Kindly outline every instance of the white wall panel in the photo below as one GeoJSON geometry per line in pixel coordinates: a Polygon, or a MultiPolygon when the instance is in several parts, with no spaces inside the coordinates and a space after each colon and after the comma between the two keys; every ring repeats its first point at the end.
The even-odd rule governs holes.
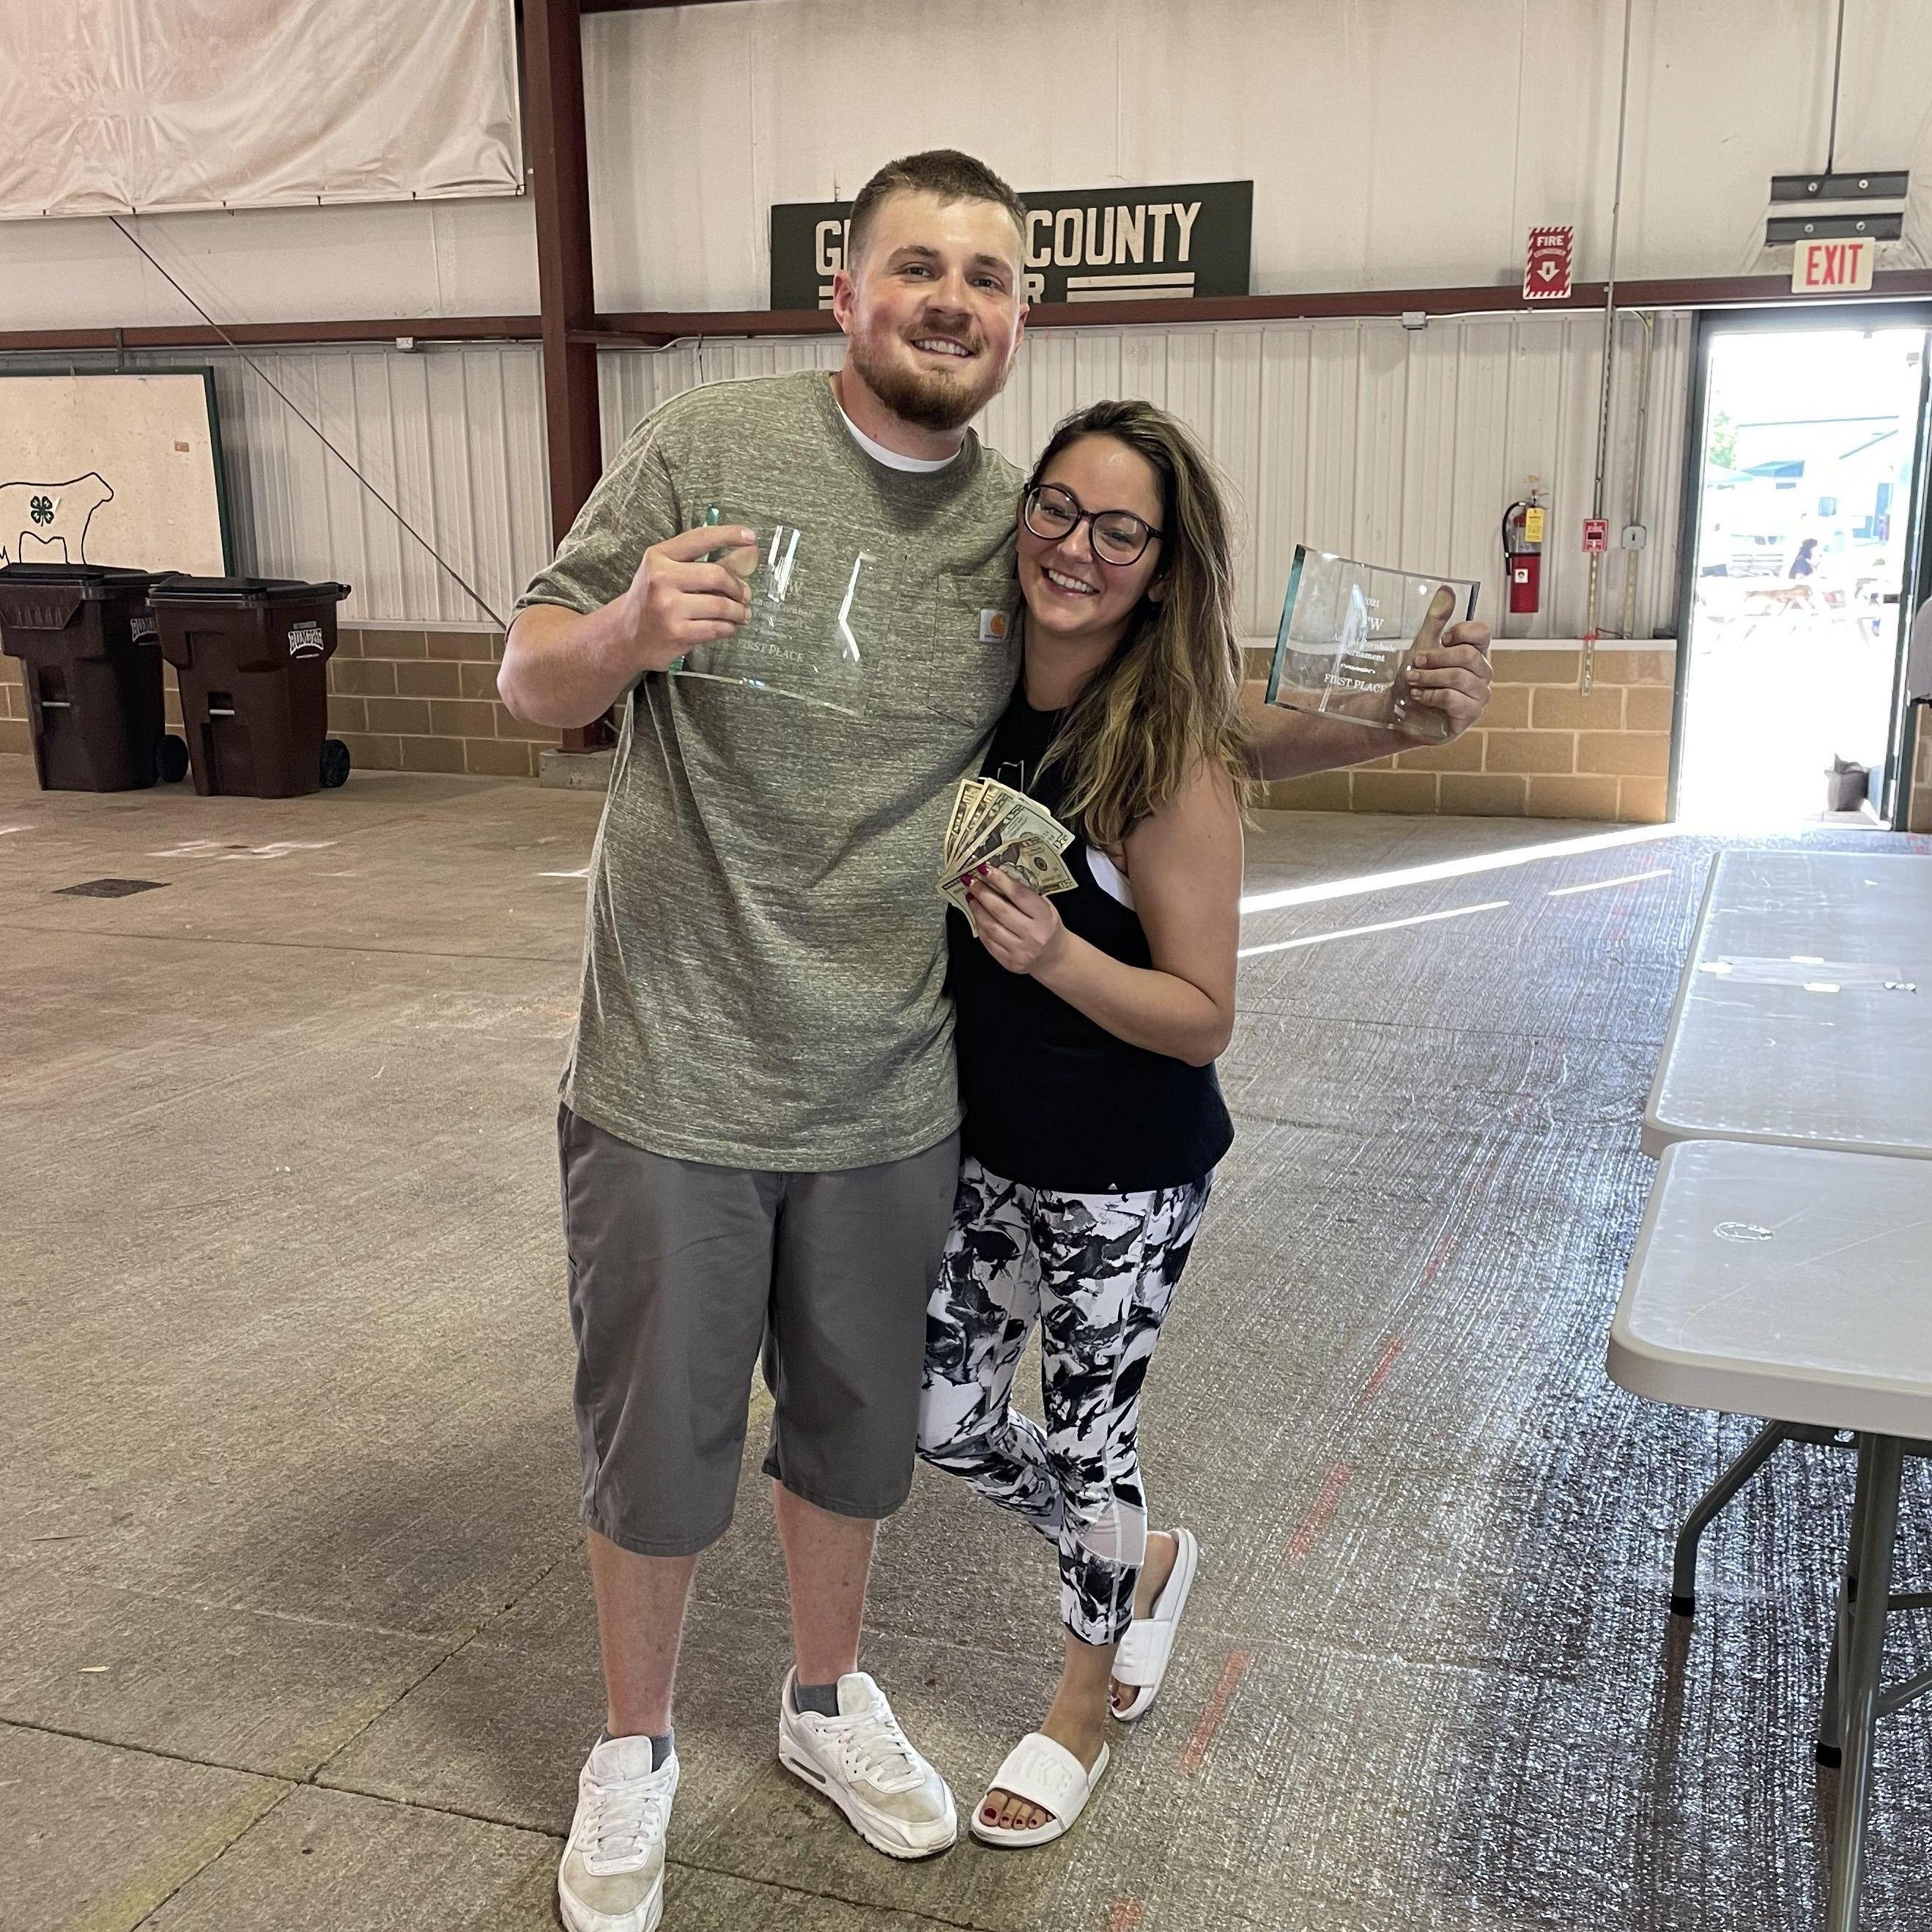
{"type": "Polygon", "coordinates": [[[533,348],[493,346],[404,352],[376,350],[251,352],[254,360],[374,487],[368,489],[238,358],[214,358],[243,568],[263,574],[338,578],[354,586],[344,614],[391,621],[488,622],[491,618],[374,494],[379,490],[498,614],[506,614],[524,583],[550,552],[540,352],[533,348]]]}
{"type": "MultiPolygon", "coordinates": [[[[1537,317],[1436,321],[1414,331],[1390,320],[1040,332],[1028,337],[1008,388],[985,414],[982,433],[1017,464],[1030,464],[1061,416],[1106,396],[1144,395],[1195,427],[1234,488],[1242,538],[1240,612],[1248,634],[1272,635],[1294,542],[1481,579],[1484,614],[1502,635],[1575,637],[1586,622],[1587,567],[1579,545],[1594,481],[1601,340],[1600,320],[1537,317]],[[1537,619],[1501,621],[1500,518],[1535,474],[1553,502],[1544,610],[1537,619]]],[[[1689,374],[1690,318],[1658,317],[1642,515],[1652,535],[1646,551],[1610,555],[1604,572],[1600,628],[1620,623],[1625,569],[1637,572],[1636,636],[1668,623],[1674,606],[1679,470],[1689,374]]],[[[698,382],[837,363],[843,342],[836,336],[793,341],[716,341],[659,351],[606,351],[600,360],[606,457],[658,402],[698,382]]],[[[1615,531],[1625,522],[1642,325],[1624,317],[1614,396],[1605,512],[1615,531]]]]}
{"type": "MultiPolygon", "coordinates": [[[[492,346],[404,352],[379,348],[249,352],[261,376],[232,354],[130,356],[127,368],[212,366],[214,375],[237,571],[243,574],[345,581],[353,589],[342,614],[366,620],[411,623],[486,624],[494,621],[268,386],[268,377],[501,615],[550,552],[540,352],[534,347],[492,346]]],[[[40,356],[4,358],[7,370],[113,367],[111,359],[40,356]]]]}
{"type": "MultiPolygon", "coordinates": [[[[1594,471],[1600,326],[1594,319],[1538,317],[1436,321],[1413,331],[1393,320],[1040,332],[1030,337],[1006,389],[985,414],[982,433],[1017,464],[1030,464],[1058,420],[1076,406],[1112,395],[1143,395],[1174,410],[1200,432],[1233,487],[1241,543],[1240,615],[1250,635],[1271,635],[1294,542],[1482,578],[1486,616],[1508,636],[1575,636],[1584,624],[1586,566],[1577,547],[1594,471]],[[1555,494],[1544,614],[1500,624],[1499,515],[1534,472],[1555,494]]],[[[540,355],[533,346],[251,352],[262,368],[500,613],[550,551],[540,355]]],[[[251,573],[344,580],[355,587],[346,614],[398,622],[484,622],[487,616],[238,358],[214,355],[239,568],[251,573]]],[[[697,384],[838,364],[842,338],[689,342],[663,351],[605,351],[599,360],[605,458],[658,403],[697,384]]],[[[1689,318],[1658,317],[1643,511],[1652,546],[1638,556],[1637,635],[1669,622],[1674,601],[1680,469],[1690,367],[1689,318]]],[[[1606,512],[1614,530],[1624,522],[1642,325],[1625,316],[1617,368],[1606,512]]],[[[1604,572],[1604,628],[1620,622],[1627,555],[1612,554],[1604,572]]],[[[100,358],[7,358],[8,368],[104,366],[100,358]]],[[[129,366],[179,365],[182,356],[145,356],[129,366]]]]}
{"type": "MultiPolygon", "coordinates": [[[[538,307],[533,207],[526,198],[144,216],[127,224],[218,324],[463,315],[534,315],[538,307]]],[[[0,330],[196,325],[200,316],[110,222],[100,219],[0,224],[0,330]]]]}
{"type": "MultiPolygon", "coordinates": [[[[1600,276],[1607,257],[1623,8],[1607,0],[742,0],[740,3],[596,15],[584,30],[598,292],[607,310],[739,308],[764,305],[770,205],[848,194],[886,157],[943,142],[978,151],[1022,188],[1247,178],[1256,182],[1254,287],[1261,292],[1511,283],[1531,224],[1576,224],[1581,274],[1600,276]]],[[[1636,0],[1621,272],[1628,277],[1728,275],[1783,266],[1789,254],[1761,248],[1769,176],[1824,161],[1835,9],[1827,0],[1636,0]]],[[[537,296],[532,209],[520,200],[146,218],[141,234],[221,322],[535,312],[537,296]]],[[[1924,110],[1932,56],[1932,6],[1922,0],[1847,0],[1838,154],[1844,164],[1913,170],[1904,240],[1881,250],[1882,266],[1922,267],[1932,260],[1932,118],[1924,110]]],[[[193,312],[105,222],[47,220],[0,230],[0,329],[185,322],[193,312]]]]}
{"type": "MultiPolygon", "coordinates": [[[[755,3],[599,14],[586,23],[585,43],[598,299],[608,310],[755,308],[767,301],[767,214],[772,203],[848,196],[884,159],[917,148],[952,144],[980,154],[1022,190],[1232,178],[1256,182],[1254,286],[1258,292],[1509,284],[1520,278],[1527,228],[1551,221],[1576,225],[1580,277],[1600,278],[1608,257],[1624,11],[1607,0],[754,0],[755,3]]],[[[1762,247],[1770,176],[1824,163],[1836,8],[1823,0],[1635,0],[1622,242],[1623,277],[1729,276],[1789,263],[1762,247]]],[[[1847,0],[1838,154],[1841,164],[1914,170],[1905,239],[1882,250],[1882,265],[1921,268],[1932,260],[1932,126],[1924,82],[1932,69],[1932,7],[1919,0],[1847,0]]]]}

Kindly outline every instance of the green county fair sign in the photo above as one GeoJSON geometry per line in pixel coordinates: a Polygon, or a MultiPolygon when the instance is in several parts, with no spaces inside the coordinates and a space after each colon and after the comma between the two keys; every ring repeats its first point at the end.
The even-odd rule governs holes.
{"type": "MultiPolygon", "coordinates": [[[[1022,196],[1029,211],[1024,294],[1028,304],[1087,303],[1246,296],[1249,292],[1253,184],[1243,182],[1106,190],[1033,193],[1022,196]]],[[[825,309],[831,306],[833,276],[843,263],[849,202],[775,205],[772,209],[770,306],[773,310],[825,309]]]]}

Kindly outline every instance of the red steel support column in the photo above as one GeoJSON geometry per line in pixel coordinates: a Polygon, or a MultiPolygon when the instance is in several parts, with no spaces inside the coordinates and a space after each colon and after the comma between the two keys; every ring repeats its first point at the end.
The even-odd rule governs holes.
{"type": "MultiPolygon", "coordinates": [[[[600,422],[596,346],[571,338],[591,327],[595,314],[580,33],[580,0],[525,0],[524,29],[530,138],[532,152],[550,494],[554,541],[561,541],[601,475],[600,422]]],[[[564,750],[590,750],[612,741],[607,722],[563,734],[564,750]]]]}

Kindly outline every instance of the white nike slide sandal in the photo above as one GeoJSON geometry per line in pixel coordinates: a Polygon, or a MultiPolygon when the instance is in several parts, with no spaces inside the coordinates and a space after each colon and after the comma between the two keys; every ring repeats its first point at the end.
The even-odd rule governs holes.
{"type": "Polygon", "coordinates": [[[1198,1545],[1192,1533],[1186,1528],[1176,1528],[1177,1553],[1174,1568],[1147,1619],[1134,1618],[1118,1648],[1112,1676],[1118,1682],[1135,1687],[1136,1696],[1125,1708],[1113,1707],[1112,1714],[1124,1723],[1136,1720],[1152,1707],[1162,1684],[1169,1664],[1180,1618],[1187,1603],[1198,1566],[1198,1545]]]}
{"type": "Polygon", "coordinates": [[[1003,1790],[1051,1814],[1045,1825],[1022,1830],[992,1826],[985,1822],[980,1808],[975,1808],[968,1828],[982,1843],[999,1848],[1017,1849],[1044,1845],[1063,1836],[1076,1821],[1110,1762],[1110,1748],[1105,1744],[1090,1772],[1072,1752],[1041,1732],[1030,1732],[1008,1754],[990,1784],[988,1794],[1003,1790]]]}

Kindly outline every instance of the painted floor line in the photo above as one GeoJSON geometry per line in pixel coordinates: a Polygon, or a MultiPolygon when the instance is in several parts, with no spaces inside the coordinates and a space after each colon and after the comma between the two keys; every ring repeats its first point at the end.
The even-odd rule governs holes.
{"type": "Polygon", "coordinates": [[[1372,1400],[1385,1384],[1405,1347],[1405,1339],[1400,1334],[1390,1334],[1386,1340],[1382,1352],[1360,1394],[1364,1402],[1372,1400]]]}
{"type": "Polygon", "coordinates": [[[1354,1473],[1352,1466],[1340,1462],[1329,1469],[1318,1495],[1283,1550],[1285,1558],[1293,1567],[1305,1562],[1338,1508],[1342,1494],[1354,1473]]]}
{"type": "Polygon", "coordinates": [[[1239,905],[1242,916],[1449,879],[1682,836],[1682,828],[1675,826],[1624,827],[1612,832],[1516,848],[1492,854],[1355,876],[1327,882],[1244,895],[1239,905]]]}
{"type": "Polygon", "coordinates": [[[1360,937],[1450,920],[1508,907],[1508,901],[1494,901],[1442,910],[1240,949],[1237,958],[1244,958],[1316,946],[1338,940],[1360,937]]]}
{"type": "Polygon", "coordinates": [[[1670,876],[1670,868],[1660,868],[1651,871],[1623,875],[1611,879],[1550,889],[1546,896],[1552,897],[1570,896],[1607,890],[1616,886],[1670,876]]]}
{"type": "Polygon", "coordinates": [[[1220,1679],[1182,1754],[1179,1766],[1184,1775],[1196,1774],[1204,1762],[1211,1742],[1228,1713],[1242,1676],[1252,1661],[1252,1652],[1238,1649],[1228,1656],[1220,1679]]]}

